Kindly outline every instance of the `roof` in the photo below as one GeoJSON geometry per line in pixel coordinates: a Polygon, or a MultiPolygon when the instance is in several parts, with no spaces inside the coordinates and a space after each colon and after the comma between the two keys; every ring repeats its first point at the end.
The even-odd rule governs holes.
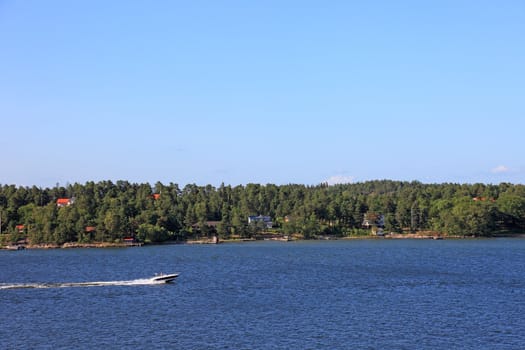
{"type": "Polygon", "coordinates": [[[71,200],[68,198],[58,198],[56,203],[59,204],[70,204],[71,200]]]}
{"type": "Polygon", "coordinates": [[[271,217],[269,216],[260,215],[256,216],[253,215],[248,217],[249,219],[250,220],[261,221],[261,220],[265,222],[270,221],[271,221],[271,217]]]}

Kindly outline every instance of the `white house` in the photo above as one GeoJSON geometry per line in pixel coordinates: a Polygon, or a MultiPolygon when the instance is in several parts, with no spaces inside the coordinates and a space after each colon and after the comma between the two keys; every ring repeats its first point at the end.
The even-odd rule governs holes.
{"type": "Polygon", "coordinates": [[[250,224],[259,222],[263,222],[264,223],[266,228],[271,228],[273,227],[273,223],[270,217],[271,216],[267,216],[259,215],[257,216],[249,216],[248,219],[248,223],[250,224]]]}

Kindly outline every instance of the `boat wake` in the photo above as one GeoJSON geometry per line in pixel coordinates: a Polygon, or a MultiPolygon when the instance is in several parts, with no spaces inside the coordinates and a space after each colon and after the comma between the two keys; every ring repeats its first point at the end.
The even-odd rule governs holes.
{"type": "Polygon", "coordinates": [[[57,288],[85,287],[115,286],[134,286],[153,285],[166,284],[165,281],[160,281],[149,278],[147,279],[141,279],[118,281],[78,282],[54,283],[15,283],[11,284],[5,283],[0,283],[0,290],[13,289],[34,289],[57,288]]]}

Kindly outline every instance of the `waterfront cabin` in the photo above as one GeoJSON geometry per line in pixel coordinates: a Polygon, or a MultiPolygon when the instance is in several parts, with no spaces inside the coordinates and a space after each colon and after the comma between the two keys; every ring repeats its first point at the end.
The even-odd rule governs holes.
{"type": "Polygon", "coordinates": [[[269,229],[273,227],[273,223],[270,216],[267,216],[260,215],[256,216],[249,216],[248,219],[248,223],[250,224],[254,223],[263,222],[265,226],[265,228],[269,229]]]}

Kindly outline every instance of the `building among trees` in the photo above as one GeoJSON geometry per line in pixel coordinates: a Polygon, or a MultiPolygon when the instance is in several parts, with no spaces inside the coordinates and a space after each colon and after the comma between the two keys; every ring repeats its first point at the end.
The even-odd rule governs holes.
{"type": "Polygon", "coordinates": [[[269,229],[273,227],[273,223],[271,217],[269,216],[257,215],[259,216],[249,216],[248,219],[248,223],[251,224],[256,224],[260,222],[264,224],[265,228],[269,229]]]}

